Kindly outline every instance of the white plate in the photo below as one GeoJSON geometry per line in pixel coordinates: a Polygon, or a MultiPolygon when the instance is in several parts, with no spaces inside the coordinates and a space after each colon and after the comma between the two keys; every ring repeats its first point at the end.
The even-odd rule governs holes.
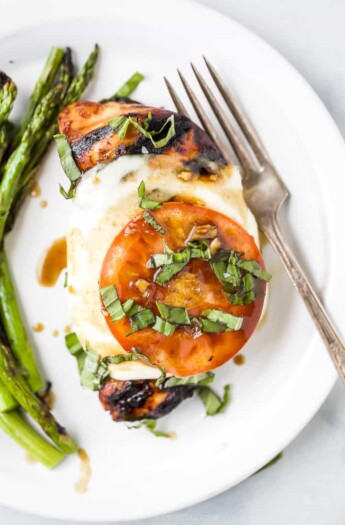
{"type": "MultiPolygon", "coordinates": [[[[80,389],[75,363],[64,348],[63,339],[51,337],[53,329],[62,330],[68,322],[66,293],[62,286],[62,277],[54,289],[43,289],[36,283],[35,272],[39,256],[52,240],[65,234],[70,205],[58,195],[58,181],[63,179],[56,152],[52,149],[39,176],[47,208],[41,209],[39,199],[28,199],[9,243],[11,261],[28,325],[44,322],[45,332],[33,335],[46,376],[52,380],[57,397],[56,414],[90,455],[93,473],[88,493],[80,497],[72,488],[78,476],[78,460],[70,458],[53,472],[25,462],[23,452],[4,435],[0,434],[0,504],[49,517],[79,520],[126,520],[170,512],[206,499],[244,480],[284,448],[306,424],[318,409],[332,387],[335,375],[327,355],[304,308],[271,250],[267,247],[265,254],[273,278],[267,319],[245,349],[246,366],[238,367],[231,363],[222,368],[217,377],[217,388],[229,381],[233,386],[233,401],[226,414],[206,419],[197,399],[188,401],[159,423],[161,428],[178,432],[177,440],[156,439],[145,430],[128,431],[123,424],[114,424],[98,404],[97,395],[80,389]]],[[[190,2],[106,2],[97,10],[94,3],[62,0],[48,4],[43,1],[2,4],[0,27],[0,64],[18,83],[21,93],[15,114],[32,87],[51,45],[71,45],[82,61],[96,40],[101,45],[102,53],[96,80],[86,96],[95,100],[110,94],[135,70],[143,71],[147,78],[134,96],[148,104],[172,106],[162,80],[164,73],[178,84],[175,72],[177,66],[190,76],[189,60],[193,60],[204,70],[200,54],[205,53],[236,90],[248,109],[292,194],[288,212],[287,229],[302,260],[306,260],[312,276],[339,323],[343,305],[344,287],[343,269],[344,253],[343,239],[345,150],[342,140],[328,113],[310,88],[289,64],[265,43],[242,27],[217,13],[190,2]]]]}

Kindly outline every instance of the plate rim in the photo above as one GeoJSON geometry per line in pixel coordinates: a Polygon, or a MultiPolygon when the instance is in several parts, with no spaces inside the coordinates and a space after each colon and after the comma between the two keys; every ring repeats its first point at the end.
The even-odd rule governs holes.
{"type": "MultiPolygon", "coordinates": [[[[308,83],[301,75],[282,55],[263,39],[241,24],[216,10],[197,3],[192,0],[176,0],[181,4],[185,3],[193,6],[194,9],[202,10],[225,20],[236,25],[260,43],[265,45],[267,49],[277,57],[284,65],[300,84],[301,88],[309,92],[308,96],[313,99],[315,106],[318,106],[319,113],[323,115],[323,119],[328,121],[334,128],[333,138],[334,142],[337,140],[345,155],[345,146],[341,135],[329,113],[320,99],[308,83]]],[[[286,438],[284,447],[294,439],[309,422],[323,403],[330,392],[335,382],[336,378],[335,373],[330,373],[327,382],[322,393],[310,411],[308,418],[304,419],[303,423],[286,438]]],[[[199,496],[180,506],[175,506],[162,514],[174,512],[196,504],[200,502],[215,496],[227,490],[248,477],[253,472],[250,472],[234,483],[219,487],[214,491],[206,495],[199,496]]],[[[23,17],[16,19],[17,30],[14,29],[12,24],[3,31],[5,24],[0,24],[0,39],[14,31],[20,31],[37,25],[35,17],[35,10],[32,10],[32,21],[26,12],[27,18],[24,22],[23,17]]],[[[18,506],[11,506],[1,501],[1,504],[9,508],[32,515],[40,515],[48,518],[67,519],[75,521],[85,521],[85,516],[78,517],[70,514],[64,517],[44,512],[42,513],[18,506]]],[[[130,521],[137,519],[151,517],[157,514],[148,513],[136,516],[115,518],[115,520],[130,521]]],[[[55,12],[45,13],[42,8],[41,18],[49,22],[54,20],[55,12]]],[[[96,519],[88,520],[89,522],[114,520],[114,518],[109,515],[96,519]]],[[[42,0],[33,0],[38,5],[42,5],[42,0]]],[[[158,4],[157,0],[150,0],[149,4],[158,4]]],[[[275,455],[273,453],[267,457],[267,461],[275,455]]],[[[91,17],[91,11],[89,10],[86,15],[91,17]]],[[[14,10],[14,6],[8,2],[8,5],[14,10]]],[[[85,17],[85,11],[82,16],[85,17]]]]}

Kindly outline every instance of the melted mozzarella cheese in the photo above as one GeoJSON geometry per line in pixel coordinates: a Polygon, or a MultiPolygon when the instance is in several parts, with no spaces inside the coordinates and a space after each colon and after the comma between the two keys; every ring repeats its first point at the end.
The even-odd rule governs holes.
{"type": "MultiPolygon", "coordinates": [[[[215,210],[235,220],[250,233],[258,244],[258,228],[254,218],[244,201],[240,171],[235,167],[225,167],[222,171],[221,181],[214,182],[197,180],[186,181],[179,179],[174,171],[151,168],[150,161],[153,155],[134,155],[122,157],[106,165],[99,165],[84,174],[76,192],[67,240],[68,248],[68,275],[71,317],[76,332],[83,346],[87,343],[103,357],[125,352],[109,330],[101,311],[98,285],[103,259],[113,239],[132,218],[140,212],[137,201],[137,189],[140,181],[144,181],[147,193],[153,192],[165,200],[177,196],[199,200],[207,207],[215,210]]],[[[119,380],[140,379],[152,379],[159,376],[159,370],[138,361],[132,361],[110,366],[112,377],[119,380]]]]}

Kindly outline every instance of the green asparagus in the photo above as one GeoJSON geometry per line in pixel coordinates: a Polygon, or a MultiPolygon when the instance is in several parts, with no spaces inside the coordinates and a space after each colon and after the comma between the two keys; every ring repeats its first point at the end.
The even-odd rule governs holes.
{"type": "Polygon", "coordinates": [[[114,101],[121,98],[129,98],[130,96],[135,90],[139,84],[144,78],[144,77],[140,72],[136,72],[117,90],[115,94],[108,98],[100,100],[102,104],[107,102],[114,101]]]}
{"type": "Polygon", "coordinates": [[[4,73],[0,70],[0,125],[4,123],[8,118],[12,108],[12,106],[17,94],[17,90],[16,86],[12,80],[4,73]]]}
{"type": "Polygon", "coordinates": [[[0,381],[0,413],[5,412],[7,412],[13,410],[18,404],[10,392],[4,384],[0,381]]]}
{"type": "MultiPolygon", "coordinates": [[[[27,424],[18,411],[3,413],[3,411],[10,410],[19,403],[64,453],[73,453],[78,447],[61,426],[56,422],[46,406],[32,391],[40,388],[43,383],[34,361],[32,349],[28,341],[26,331],[22,323],[3,246],[5,230],[9,229],[8,218],[12,222],[21,203],[27,192],[52,137],[56,133],[58,112],[65,106],[78,100],[92,78],[98,54],[98,46],[95,46],[86,63],[72,82],[73,66],[70,49],[64,51],[58,48],[53,48],[43,71],[36,85],[28,106],[14,139],[8,148],[9,128],[8,118],[12,103],[5,108],[1,95],[5,92],[0,90],[0,115],[4,115],[5,122],[0,127],[0,163],[7,148],[13,152],[1,169],[3,175],[0,187],[0,315],[13,353],[4,345],[0,333],[0,426],[21,445],[40,461],[49,467],[55,466],[63,457],[63,453],[48,443],[27,424]]],[[[11,83],[13,103],[15,96],[15,85],[11,83]]]]}
{"type": "MultiPolygon", "coordinates": [[[[62,61],[53,84],[54,86],[61,85],[63,88],[62,99],[64,98],[72,81],[74,72],[74,68],[72,58],[71,50],[68,46],[65,50],[64,57],[62,61]]],[[[58,112],[58,107],[57,110],[58,112]]]]}
{"type": "Polygon", "coordinates": [[[13,439],[34,459],[40,462],[48,468],[53,468],[64,458],[64,454],[59,450],[49,443],[29,425],[21,414],[16,410],[5,414],[0,412],[0,427],[13,439]]]}
{"type": "Polygon", "coordinates": [[[66,106],[78,100],[85,89],[89,83],[92,79],[94,74],[95,65],[99,54],[99,46],[96,44],[93,51],[92,51],[84,65],[78,74],[71,83],[64,100],[63,106],[66,106]]]}
{"type": "Polygon", "coordinates": [[[65,53],[63,49],[55,47],[53,47],[42,72],[36,84],[32,94],[27,108],[20,123],[18,130],[12,143],[12,151],[18,146],[35,112],[37,106],[44,97],[49,92],[61,63],[64,59],[65,53]]]}
{"type": "Polygon", "coordinates": [[[44,134],[47,123],[50,123],[50,119],[55,110],[57,104],[59,104],[61,96],[61,86],[59,85],[50,91],[42,100],[38,105],[30,122],[25,130],[20,143],[7,162],[5,166],[2,180],[0,186],[0,242],[3,240],[5,229],[6,220],[10,211],[10,209],[16,194],[16,188],[30,157],[30,153],[35,145],[39,142],[44,134]]]}
{"type": "Polygon", "coordinates": [[[33,349],[28,340],[27,334],[21,319],[20,313],[16,299],[6,255],[3,249],[0,249],[0,317],[2,322],[8,339],[9,345],[17,361],[21,365],[23,374],[27,379],[29,385],[35,393],[44,386],[44,382],[39,372],[35,362],[33,349]]]}
{"type": "Polygon", "coordinates": [[[0,126],[0,163],[1,163],[10,142],[10,138],[12,127],[11,123],[7,121],[4,121],[0,126]]]}
{"type": "Polygon", "coordinates": [[[74,441],[67,433],[65,429],[59,425],[44,403],[34,394],[28,386],[25,380],[18,371],[16,364],[10,350],[2,344],[0,344],[0,379],[7,387],[13,396],[29,415],[40,425],[42,429],[51,439],[56,445],[60,449],[67,454],[73,453],[78,449],[77,445],[74,441]]]}

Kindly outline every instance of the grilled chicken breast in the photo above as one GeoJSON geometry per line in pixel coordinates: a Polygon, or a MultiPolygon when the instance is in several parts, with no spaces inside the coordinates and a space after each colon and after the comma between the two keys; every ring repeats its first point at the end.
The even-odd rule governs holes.
{"type": "Polygon", "coordinates": [[[191,396],[197,387],[188,385],[172,387],[156,386],[154,380],[160,373],[156,367],[164,368],[168,374],[183,377],[208,371],[224,363],[238,351],[252,334],[260,317],[265,291],[265,283],[261,281],[256,285],[257,295],[251,304],[231,305],[223,285],[210,269],[209,262],[202,260],[190,261],[181,272],[160,288],[155,281],[157,270],[147,270],[147,261],[154,252],[164,251],[165,242],[176,251],[182,250],[190,231],[197,229],[209,248],[217,250],[234,250],[263,266],[262,258],[255,242],[258,238],[257,225],[243,198],[240,173],[236,167],[227,165],[221,153],[205,132],[188,118],[164,109],[145,106],[136,102],[123,99],[106,103],[78,102],[64,109],[59,116],[59,130],[69,141],[74,160],[81,173],[74,200],[74,212],[68,237],[69,285],[72,322],[83,346],[90,345],[102,358],[129,352],[138,345],[146,360],[131,361],[109,366],[110,378],[99,390],[100,401],[115,421],[157,418],[168,413],[183,400],[191,396]],[[156,300],[165,302],[169,307],[184,307],[195,320],[207,309],[220,310],[233,316],[243,316],[243,327],[236,331],[223,328],[210,334],[199,329],[176,325],[170,337],[156,331],[149,325],[138,331],[129,333],[133,322],[127,317],[114,323],[105,305],[100,303],[100,287],[115,286],[121,302],[134,301],[142,309],[150,309],[157,315],[156,300]],[[165,241],[159,232],[144,221],[137,199],[137,187],[143,179],[150,195],[162,203],[162,208],[148,212],[166,234],[165,241]],[[153,132],[155,141],[131,124],[122,135],[109,122],[121,117],[130,117],[141,127],[153,132]],[[173,119],[174,132],[161,148],[155,145],[166,133],[165,125],[168,119],[173,119]]]}
{"type": "Polygon", "coordinates": [[[185,117],[164,109],[149,107],[137,103],[111,102],[104,104],[81,101],[67,107],[59,114],[59,131],[66,136],[71,146],[74,158],[80,170],[85,171],[100,163],[107,163],[121,156],[146,153],[159,155],[159,162],[161,167],[172,168],[177,171],[186,169],[198,175],[208,173],[216,175],[225,164],[225,160],[218,149],[211,141],[206,133],[189,119],[185,117]],[[172,140],[164,147],[158,149],[154,147],[151,141],[134,128],[130,128],[128,132],[124,138],[120,138],[110,125],[109,121],[120,116],[131,117],[141,123],[147,119],[148,114],[151,114],[150,129],[155,130],[161,129],[167,118],[174,115],[176,133],[172,140]]]}

